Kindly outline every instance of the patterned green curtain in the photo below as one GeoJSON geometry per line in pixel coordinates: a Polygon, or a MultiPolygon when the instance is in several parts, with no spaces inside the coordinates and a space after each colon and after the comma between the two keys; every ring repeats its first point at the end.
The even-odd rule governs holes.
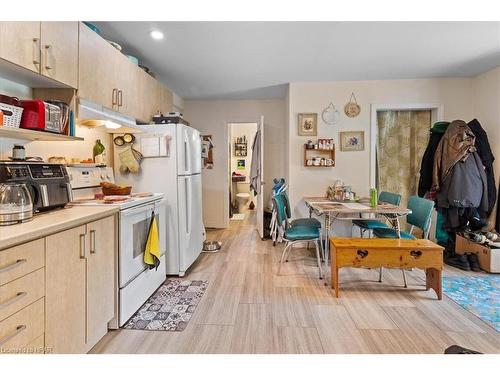
{"type": "Polygon", "coordinates": [[[431,111],[383,111],[377,112],[378,137],[377,148],[377,182],[378,191],[386,191],[402,194],[401,206],[406,207],[409,197],[417,193],[420,165],[422,157],[428,143],[431,125],[431,111]]]}

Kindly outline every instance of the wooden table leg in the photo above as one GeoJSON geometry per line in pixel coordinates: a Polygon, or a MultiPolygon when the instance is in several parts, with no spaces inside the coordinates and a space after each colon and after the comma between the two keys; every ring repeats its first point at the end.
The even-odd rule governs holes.
{"type": "Polygon", "coordinates": [[[427,269],[426,270],[426,288],[428,291],[431,287],[436,293],[438,298],[438,300],[442,300],[442,271],[434,268],[429,268],[427,269]]]}
{"type": "Polygon", "coordinates": [[[337,265],[335,261],[335,250],[332,251],[334,252],[330,255],[331,263],[331,277],[332,287],[335,291],[335,297],[338,298],[339,296],[339,283],[338,270],[337,265]]]}

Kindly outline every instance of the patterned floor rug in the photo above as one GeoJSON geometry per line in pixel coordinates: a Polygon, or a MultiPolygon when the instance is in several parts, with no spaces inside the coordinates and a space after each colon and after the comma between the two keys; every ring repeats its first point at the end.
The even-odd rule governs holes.
{"type": "Polygon", "coordinates": [[[472,313],[487,323],[500,332],[500,276],[494,275],[489,275],[482,277],[443,277],[443,292],[449,297],[464,308],[472,313]]]}
{"type": "Polygon", "coordinates": [[[199,302],[207,289],[208,281],[184,280],[173,279],[169,280],[157,290],[124,326],[125,329],[165,331],[183,331],[187,326],[199,302]]]}

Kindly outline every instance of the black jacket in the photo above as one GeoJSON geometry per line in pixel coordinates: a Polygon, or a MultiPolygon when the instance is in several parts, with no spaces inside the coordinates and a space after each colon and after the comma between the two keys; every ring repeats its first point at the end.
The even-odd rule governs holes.
{"type": "Polygon", "coordinates": [[[476,137],[475,144],[480,158],[485,168],[486,178],[487,178],[488,206],[486,213],[488,216],[492,211],[496,202],[497,192],[493,169],[493,163],[495,159],[490,146],[487,135],[477,119],[474,119],[467,124],[476,137]]]}
{"type": "Polygon", "coordinates": [[[444,134],[444,132],[450,122],[437,122],[433,127],[430,132],[430,136],[428,144],[422,158],[421,164],[419,181],[418,188],[418,195],[423,198],[427,192],[431,189],[432,185],[433,175],[434,157],[439,143],[444,134]]]}

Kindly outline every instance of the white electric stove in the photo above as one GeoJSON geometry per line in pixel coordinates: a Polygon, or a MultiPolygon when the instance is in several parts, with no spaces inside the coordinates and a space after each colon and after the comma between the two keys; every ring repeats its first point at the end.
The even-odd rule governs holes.
{"type": "Polygon", "coordinates": [[[166,202],[163,193],[133,192],[131,196],[121,197],[126,199],[118,202],[106,203],[101,199],[95,199],[94,195],[102,192],[99,184],[104,181],[114,183],[113,169],[109,167],[80,167],[67,167],[73,194],[71,205],[109,205],[118,206],[120,210],[118,223],[118,252],[117,256],[118,274],[118,325],[123,326],[127,321],[166,279],[165,255],[166,251],[166,202]],[[147,239],[150,224],[153,214],[156,218],[161,249],[160,266],[156,269],[149,269],[143,261],[144,249],[147,239]]]}

